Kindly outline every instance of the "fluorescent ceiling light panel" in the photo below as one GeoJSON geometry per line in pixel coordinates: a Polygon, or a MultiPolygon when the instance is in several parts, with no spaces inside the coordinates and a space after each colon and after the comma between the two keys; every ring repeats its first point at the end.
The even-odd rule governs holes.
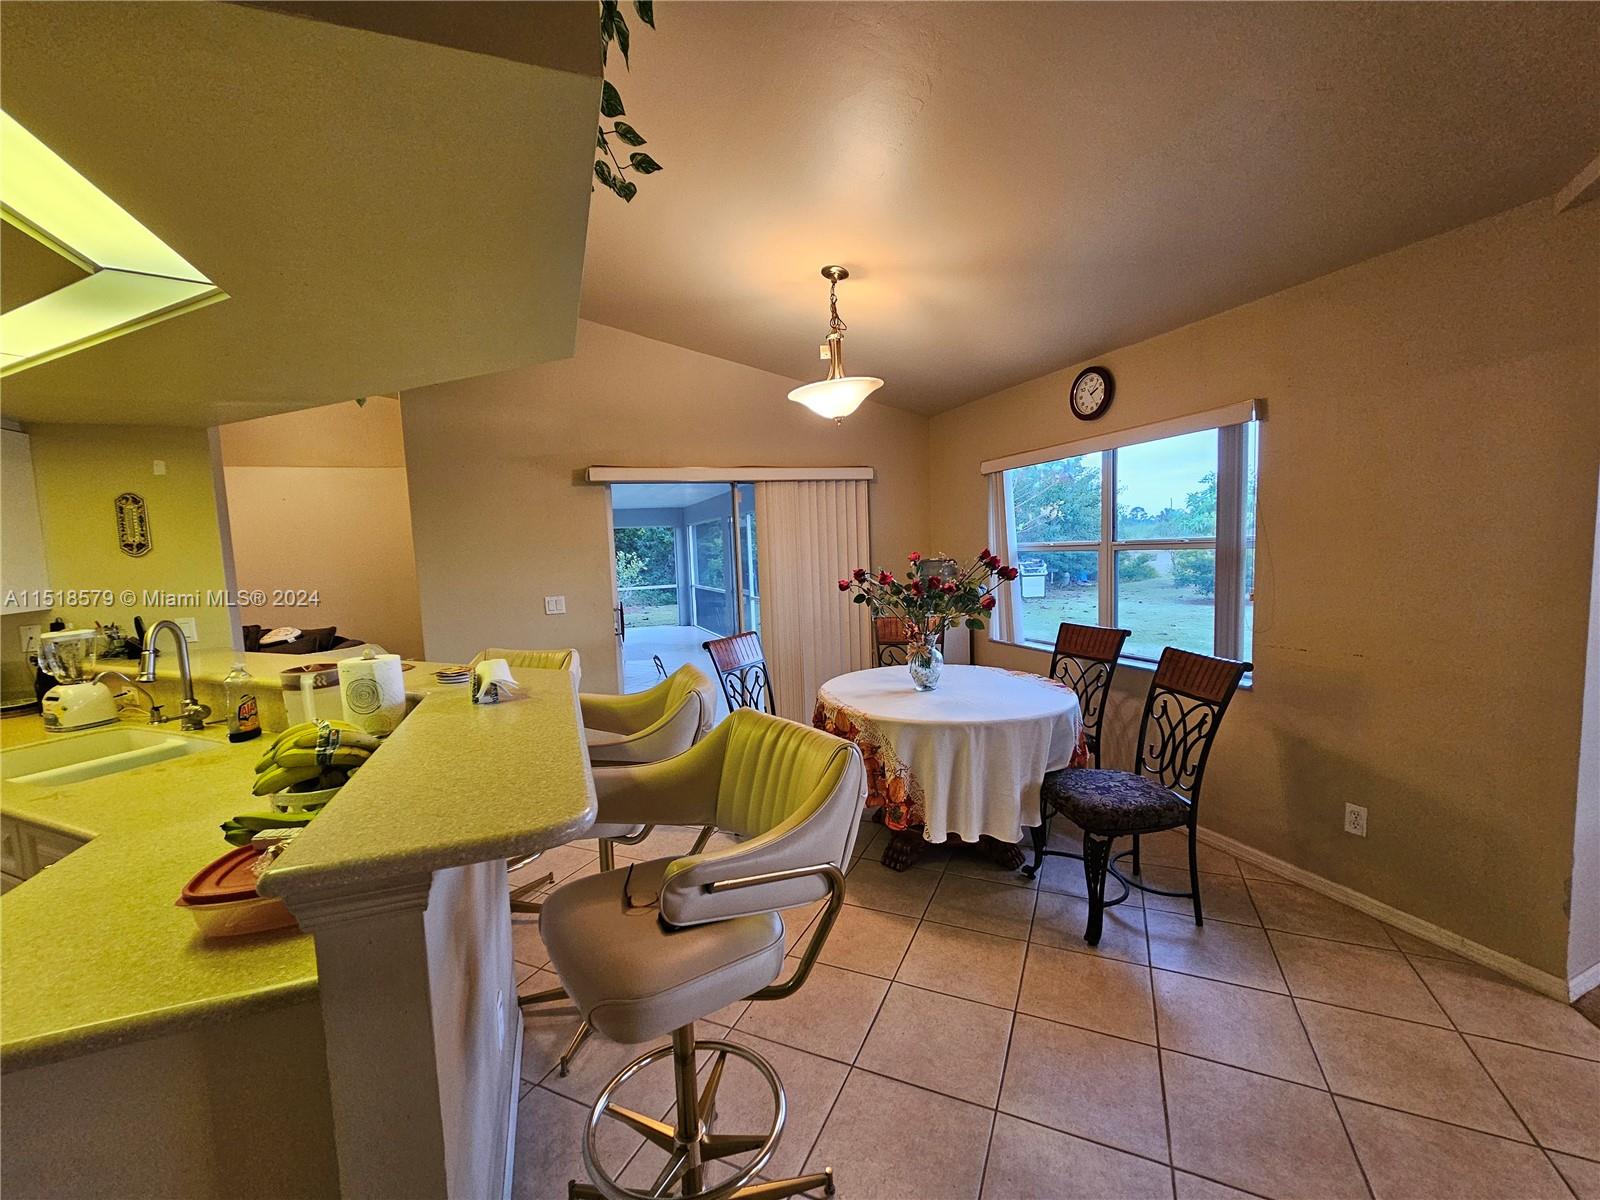
{"type": "Polygon", "coordinates": [[[226,298],[225,293],[10,116],[0,111],[0,217],[92,273],[88,277],[0,315],[0,375],[6,375],[226,298]]]}

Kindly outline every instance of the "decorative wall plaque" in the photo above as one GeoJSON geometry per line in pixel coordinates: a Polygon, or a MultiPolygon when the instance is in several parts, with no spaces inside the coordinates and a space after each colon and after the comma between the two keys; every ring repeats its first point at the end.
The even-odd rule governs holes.
{"type": "Polygon", "coordinates": [[[136,557],[145,555],[150,551],[152,544],[146,502],[140,495],[130,492],[119,495],[114,502],[119,546],[123,553],[136,557]]]}

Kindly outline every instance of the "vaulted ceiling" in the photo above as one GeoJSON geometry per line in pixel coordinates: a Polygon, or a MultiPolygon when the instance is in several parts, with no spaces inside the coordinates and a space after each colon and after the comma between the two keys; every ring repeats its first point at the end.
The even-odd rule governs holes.
{"type": "Polygon", "coordinates": [[[1035,4],[865,3],[673,3],[656,6],[656,33],[634,22],[631,72],[614,55],[609,74],[662,172],[642,178],[631,205],[601,190],[592,199],[582,314],[596,321],[799,379],[822,377],[816,347],[826,327],[825,263],[844,263],[854,276],[840,288],[850,370],[887,379],[875,400],[934,412],[1556,191],[1600,151],[1600,4],[1035,4]]]}

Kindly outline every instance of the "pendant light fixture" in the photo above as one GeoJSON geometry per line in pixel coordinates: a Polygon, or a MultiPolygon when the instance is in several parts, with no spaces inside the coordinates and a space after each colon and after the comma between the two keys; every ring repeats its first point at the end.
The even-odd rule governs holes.
{"type": "Polygon", "coordinates": [[[829,371],[825,380],[804,385],[791,391],[788,398],[807,407],[820,416],[842,423],[842,418],[853,413],[868,396],[883,385],[883,380],[875,377],[846,375],[844,366],[842,342],[847,327],[838,314],[836,289],[839,282],[849,277],[848,269],[831,264],[820,269],[822,276],[830,281],[830,331],[822,348],[823,354],[829,361],[829,371]]]}

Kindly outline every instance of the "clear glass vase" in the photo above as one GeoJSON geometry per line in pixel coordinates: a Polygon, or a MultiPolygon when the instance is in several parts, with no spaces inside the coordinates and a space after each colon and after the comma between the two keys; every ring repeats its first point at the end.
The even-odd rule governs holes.
{"type": "Polygon", "coordinates": [[[908,649],[907,666],[915,689],[919,691],[932,691],[938,686],[944,665],[944,659],[938,647],[936,636],[930,636],[913,642],[908,649]]]}

